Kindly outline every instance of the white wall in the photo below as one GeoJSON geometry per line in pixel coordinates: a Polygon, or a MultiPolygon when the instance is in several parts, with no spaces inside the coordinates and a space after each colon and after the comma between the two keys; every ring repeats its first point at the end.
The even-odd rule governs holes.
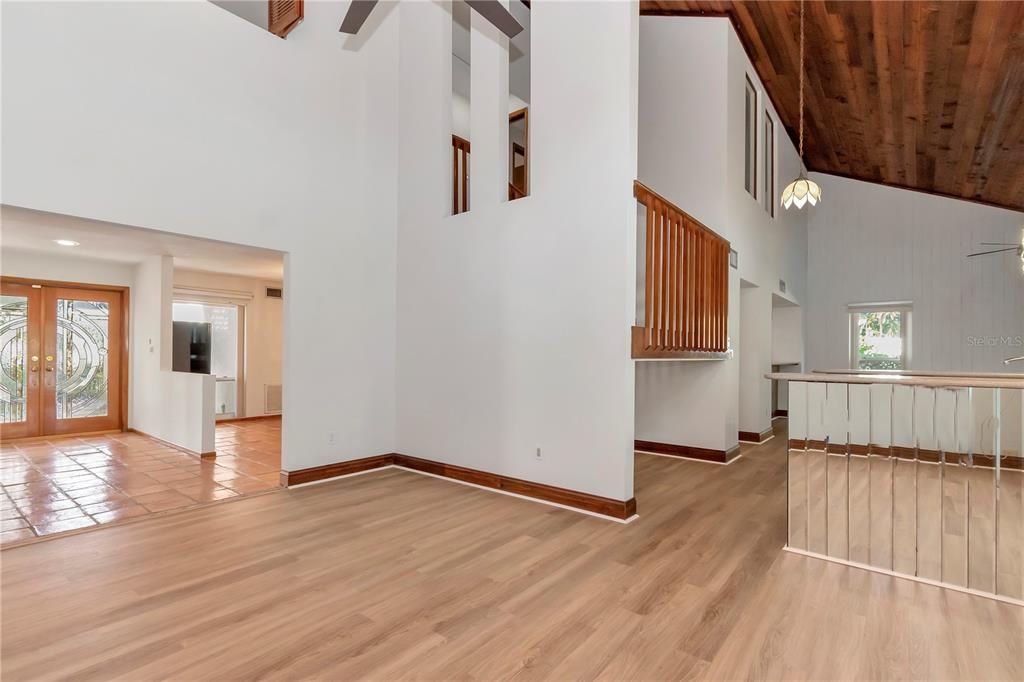
{"type": "Polygon", "coordinates": [[[306,3],[304,22],[284,41],[207,2],[55,2],[51,3],[4,3],[2,33],[2,202],[13,205],[287,251],[285,313],[283,468],[298,469],[395,450],[395,355],[398,6],[380,4],[356,38],[342,37],[336,30],[345,8],[341,3],[306,3]],[[331,346],[330,362],[308,349],[313,342],[331,346]]]}
{"type": "Polygon", "coordinates": [[[129,427],[198,453],[208,453],[215,451],[215,378],[210,375],[172,372],[172,320],[171,316],[173,265],[170,256],[151,256],[136,265],[131,294],[130,347],[129,356],[131,365],[129,427]]]}
{"type": "Polygon", "coordinates": [[[206,293],[213,298],[245,306],[244,408],[238,416],[255,416],[267,414],[265,403],[265,386],[282,384],[282,333],[283,299],[267,298],[265,287],[280,287],[282,282],[175,268],[173,274],[176,298],[188,298],[188,294],[196,295],[206,293]]]}
{"type": "Polygon", "coordinates": [[[849,304],[888,301],[913,301],[911,369],[941,371],[1013,371],[1001,363],[1002,358],[1024,354],[1020,339],[1024,334],[1024,280],[1020,260],[1012,253],[969,259],[966,254],[998,247],[982,247],[981,242],[1021,242],[1024,213],[821,174],[813,175],[823,191],[823,203],[810,212],[809,239],[810,262],[807,319],[808,365],[812,370],[849,367],[849,304]],[[1010,336],[1013,342],[999,341],[1010,336]]]}
{"type": "Polygon", "coordinates": [[[794,305],[784,306],[775,305],[772,310],[771,355],[771,365],[802,364],[804,359],[804,330],[802,308],[794,305]]]}
{"type": "MultiPolygon", "coordinates": [[[[779,121],[728,19],[702,17],[640,17],[639,179],[730,241],[738,252],[739,268],[730,270],[730,342],[733,349],[739,349],[741,330],[738,301],[740,277],[768,293],[778,290],[778,280],[785,279],[790,297],[799,302],[806,289],[806,213],[777,209],[775,219],[744,188],[744,78],[748,73],[760,92],[761,116],[765,107],[779,121]]],[[[736,445],[740,398],[739,359],[701,363],[638,363],[636,387],[636,438],[724,450],[736,445]]],[[[781,125],[776,126],[777,190],[799,171],[797,153],[781,125]]],[[[752,378],[770,371],[769,354],[762,354],[762,367],[747,373],[752,378]]],[[[770,396],[767,380],[760,378],[751,390],[770,396]]],[[[760,304],[768,306],[770,316],[770,300],[763,297],[760,304]]]]}
{"type": "Polygon", "coordinates": [[[42,280],[130,287],[134,278],[134,264],[78,257],[72,253],[64,254],[50,252],[40,252],[6,248],[1,248],[0,253],[0,271],[5,276],[26,278],[42,280]]]}
{"type": "Polygon", "coordinates": [[[739,389],[738,430],[760,434],[771,426],[771,381],[764,379],[764,374],[771,369],[772,337],[772,313],[771,292],[765,288],[751,286],[741,288],[739,297],[740,317],[740,330],[738,348],[739,376],[738,383],[739,389]]]}
{"type": "Polygon", "coordinates": [[[630,186],[635,176],[636,4],[623,3],[535,3],[532,10],[531,197],[507,202],[507,40],[474,13],[472,44],[472,156],[471,211],[451,217],[450,212],[450,14],[437,3],[400,3],[401,31],[400,207],[398,289],[398,451],[414,455],[620,499],[632,498],[633,368],[629,348],[634,289],[635,208],[630,186]]]}

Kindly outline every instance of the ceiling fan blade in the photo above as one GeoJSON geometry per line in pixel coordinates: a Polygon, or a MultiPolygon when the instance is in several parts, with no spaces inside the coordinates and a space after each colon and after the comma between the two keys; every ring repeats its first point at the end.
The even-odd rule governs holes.
{"type": "Polygon", "coordinates": [[[522,32],[523,28],[511,13],[497,0],[466,0],[466,4],[491,23],[510,39],[522,32]]]}
{"type": "Polygon", "coordinates": [[[988,251],[969,254],[967,257],[972,257],[976,256],[993,254],[997,253],[1013,251],[1017,251],[1019,247],[1010,247],[1012,248],[1007,248],[988,251]]]}
{"type": "Polygon", "coordinates": [[[373,9],[378,0],[352,0],[339,30],[341,32],[354,35],[358,32],[373,9]]]}

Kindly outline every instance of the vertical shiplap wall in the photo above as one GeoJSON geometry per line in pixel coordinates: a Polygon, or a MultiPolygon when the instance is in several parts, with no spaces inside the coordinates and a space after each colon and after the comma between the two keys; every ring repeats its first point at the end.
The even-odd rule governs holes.
{"type": "Polygon", "coordinates": [[[911,368],[920,370],[1005,371],[1002,358],[1024,354],[1020,337],[1024,335],[1024,275],[1019,258],[1011,253],[967,259],[966,254],[995,247],[980,247],[981,242],[1020,242],[1024,221],[1024,213],[821,174],[814,175],[823,188],[823,203],[809,211],[807,358],[810,369],[847,367],[849,362],[848,304],[904,300],[913,301],[911,368]]]}

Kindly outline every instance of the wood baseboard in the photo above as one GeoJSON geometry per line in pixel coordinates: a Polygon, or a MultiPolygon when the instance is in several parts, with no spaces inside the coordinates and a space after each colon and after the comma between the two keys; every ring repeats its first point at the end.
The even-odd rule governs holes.
{"type": "Polygon", "coordinates": [[[683,445],[641,440],[635,440],[634,444],[635,450],[717,463],[726,464],[739,456],[740,452],[739,444],[728,450],[719,450],[683,445]]]}
{"type": "Polygon", "coordinates": [[[770,427],[761,432],[739,431],[738,436],[739,440],[743,442],[758,444],[763,443],[773,436],[773,429],[770,427]]]}
{"type": "Polygon", "coordinates": [[[488,472],[395,453],[375,456],[317,467],[281,473],[282,486],[296,485],[390,466],[396,466],[497,490],[533,498],[619,519],[628,519],[636,514],[636,498],[623,501],[501,475],[488,472]]]}
{"type": "Polygon", "coordinates": [[[307,483],[389,466],[394,464],[395,453],[389,453],[293,471],[282,471],[280,475],[281,485],[285,487],[307,483]]]}
{"type": "Polygon", "coordinates": [[[788,417],[788,410],[784,409],[776,409],[773,413],[773,418],[784,418],[788,417]]]}

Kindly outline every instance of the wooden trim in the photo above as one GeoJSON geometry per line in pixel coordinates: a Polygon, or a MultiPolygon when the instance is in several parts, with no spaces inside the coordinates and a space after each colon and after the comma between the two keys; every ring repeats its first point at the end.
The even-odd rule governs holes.
{"type": "Polygon", "coordinates": [[[36,279],[30,278],[7,276],[8,275],[0,276],[0,281],[6,283],[32,285],[40,285],[44,287],[53,287],[71,289],[79,289],[105,291],[120,292],[124,292],[129,290],[128,286],[94,284],[69,281],[36,279]]]}
{"type": "Polygon", "coordinates": [[[806,448],[809,450],[825,451],[826,447],[826,441],[820,440],[816,440],[808,439],[806,442],[806,448]]]}
{"type": "Polygon", "coordinates": [[[524,167],[523,188],[515,187],[513,180],[514,176],[514,159],[515,147],[520,146],[514,143],[510,143],[509,169],[509,185],[513,187],[519,196],[514,198],[521,198],[529,195],[529,127],[528,106],[509,113],[509,123],[510,129],[513,122],[521,118],[524,123],[524,144],[522,147],[522,154],[524,161],[524,167]]]}
{"type": "Polygon", "coordinates": [[[256,415],[240,417],[234,417],[225,419],[217,420],[215,424],[227,424],[241,422],[260,421],[279,420],[282,418],[282,414],[270,414],[268,415],[256,415]]]}
{"type": "Polygon", "coordinates": [[[788,439],[788,448],[792,450],[807,450],[807,441],[804,439],[788,439]]]}
{"type": "Polygon", "coordinates": [[[744,442],[760,444],[772,437],[773,433],[773,429],[770,427],[760,432],[740,431],[738,432],[739,440],[744,442]]]}
{"type": "Polygon", "coordinates": [[[385,454],[292,471],[282,471],[280,476],[281,486],[292,486],[385,467],[393,465],[395,453],[385,454]]]}
{"type": "MultiPolygon", "coordinates": [[[[94,284],[82,282],[6,276],[0,276],[0,284],[7,286],[30,287],[38,298],[38,316],[45,318],[49,315],[46,306],[46,292],[61,289],[109,294],[114,295],[120,308],[115,316],[113,308],[111,314],[111,343],[116,341],[120,347],[115,354],[117,361],[112,363],[113,391],[108,392],[109,403],[119,403],[119,414],[113,428],[105,428],[100,422],[101,418],[87,418],[90,422],[74,421],[73,426],[84,430],[57,428],[51,431],[45,427],[45,409],[40,409],[34,435],[45,436],[70,435],[128,431],[129,403],[131,304],[130,287],[119,285],[94,284]]],[[[44,356],[46,338],[38,339],[37,355],[44,356]]],[[[45,328],[47,319],[43,319],[42,323],[45,328]]],[[[35,402],[39,403],[40,398],[36,395],[35,402]]]]}
{"type": "Polygon", "coordinates": [[[778,417],[787,418],[788,416],[788,410],[776,409],[773,412],[772,418],[776,418],[780,418],[778,417]]]}
{"type": "Polygon", "coordinates": [[[281,471],[281,485],[289,486],[331,478],[389,466],[396,466],[497,490],[505,491],[619,519],[627,519],[636,514],[636,498],[623,501],[488,472],[395,453],[391,453],[289,472],[281,471]]]}
{"type": "Polygon", "coordinates": [[[636,514],[636,498],[623,501],[487,472],[403,455],[396,454],[394,464],[403,467],[448,478],[551,502],[619,519],[627,519],[636,514]]]}
{"type": "Polygon", "coordinates": [[[740,446],[736,445],[728,450],[718,450],[677,444],[640,440],[634,440],[634,450],[639,451],[718,463],[726,464],[737,458],[740,454],[740,446]]]}
{"type": "Polygon", "coordinates": [[[868,445],[860,444],[854,444],[852,443],[847,445],[847,450],[851,455],[866,456],[870,453],[870,449],[868,445]]]}
{"type": "Polygon", "coordinates": [[[654,347],[647,348],[646,334],[650,330],[646,327],[632,326],[631,331],[631,358],[644,360],[659,359],[691,360],[702,361],[730,359],[729,351],[678,350],[665,350],[654,347]]]}

